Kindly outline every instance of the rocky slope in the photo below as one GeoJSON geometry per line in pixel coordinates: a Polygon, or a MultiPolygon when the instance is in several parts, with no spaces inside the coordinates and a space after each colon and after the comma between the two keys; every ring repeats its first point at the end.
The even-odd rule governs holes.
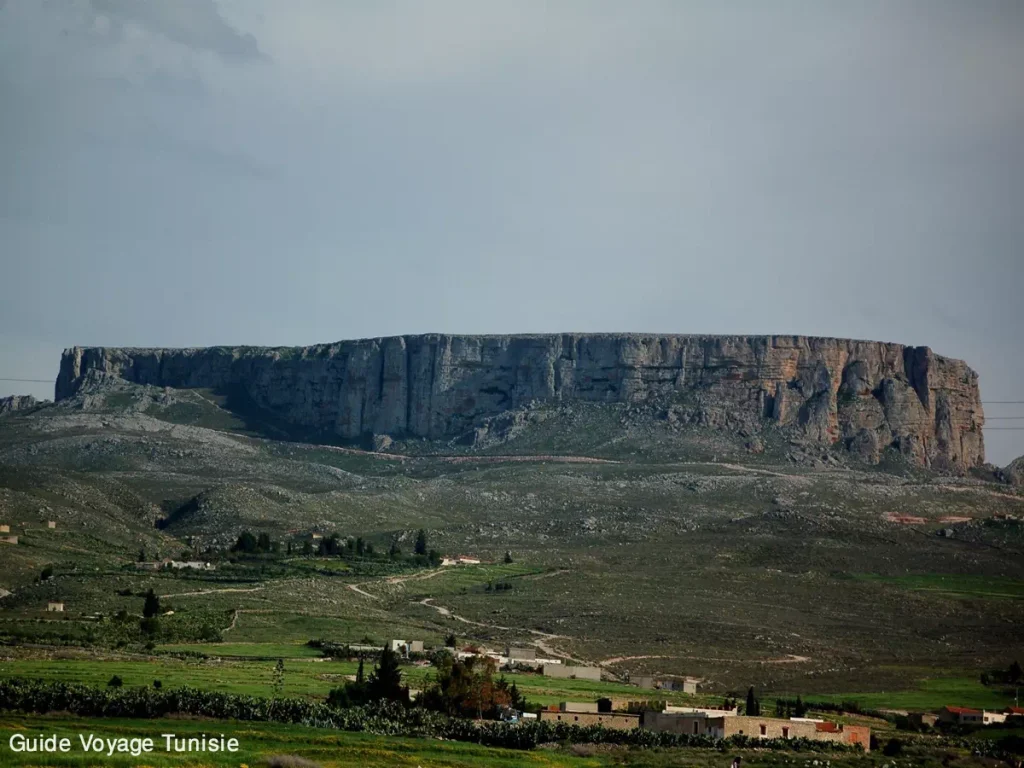
{"type": "Polygon", "coordinates": [[[869,462],[878,462],[886,448],[895,448],[916,465],[961,472],[984,462],[983,415],[976,373],[963,362],[935,355],[929,348],[874,342],[795,336],[702,336],[615,334],[556,334],[505,336],[421,335],[359,340],[297,348],[222,347],[191,349],[73,348],[64,351],[56,387],[57,401],[74,396],[84,385],[108,377],[154,386],[242,391],[252,403],[282,421],[296,427],[351,440],[377,434],[438,440],[473,439],[480,426],[499,414],[537,404],[618,403],[655,405],[674,421],[737,432],[775,426],[824,445],[841,444],[869,462]]]}

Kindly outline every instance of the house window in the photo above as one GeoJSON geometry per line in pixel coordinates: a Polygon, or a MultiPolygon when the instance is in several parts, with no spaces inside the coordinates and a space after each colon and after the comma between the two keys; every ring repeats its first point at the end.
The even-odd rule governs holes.
{"type": "Polygon", "coordinates": [[[782,730],[782,736],[785,740],[789,738],[789,728],[787,727],[783,727],[782,730]]]}
{"type": "Polygon", "coordinates": [[[759,726],[760,734],[761,736],[765,736],[767,732],[767,730],[766,725],[762,724],[759,726]]]}
{"type": "Polygon", "coordinates": [[[557,718],[558,721],[561,721],[562,720],[561,715],[558,715],[557,718]]]}
{"type": "Polygon", "coordinates": [[[694,720],[693,727],[693,733],[694,735],[698,734],[698,722],[694,720]]]}
{"type": "Polygon", "coordinates": [[[579,719],[578,716],[574,716],[574,721],[577,721],[577,723],[579,719]]]}

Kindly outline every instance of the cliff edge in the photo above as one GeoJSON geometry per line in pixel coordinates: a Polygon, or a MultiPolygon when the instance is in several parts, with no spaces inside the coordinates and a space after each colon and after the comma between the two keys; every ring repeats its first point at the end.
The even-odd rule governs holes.
{"type": "Polygon", "coordinates": [[[222,347],[184,349],[70,348],[63,355],[54,393],[58,402],[76,395],[91,370],[138,384],[177,388],[241,389],[254,404],[293,426],[353,440],[371,435],[449,440],[468,434],[485,420],[510,410],[542,404],[659,402],[667,404],[682,422],[726,430],[778,427],[820,444],[840,444],[870,463],[878,463],[885,448],[895,448],[915,465],[960,473],[984,463],[983,414],[976,373],[963,362],[936,355],[928,348],[877,342],[795,336],[709,336],[617,334],[568,334],[473,336],[431,334],[357,340],[294,348],[222,347]]]}

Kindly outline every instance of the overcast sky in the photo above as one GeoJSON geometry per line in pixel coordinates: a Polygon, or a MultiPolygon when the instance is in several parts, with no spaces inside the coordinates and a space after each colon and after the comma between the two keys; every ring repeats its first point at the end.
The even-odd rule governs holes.
{"type": "MultiPolygon", "coordinates": [[[[429,332],[625,331],[835,335],[924,345],[967,361],[980,373],[984,400],[1024,400],[1024,2],[889,0],[552,2],[267,0],[0,0],[0,376],[54,379],[62,348],[73,345],[305,344],[346,338],[429,332]]],[[[986,430],[990,459],[1001,464],[1024,452],[1024,431],[986,430]]],[[[0,381],[0,392],[52,397],[52,386],[0,381]]],[[[1024,405],[992,405],[987,416],[1024,416],[1024,405]]]]}

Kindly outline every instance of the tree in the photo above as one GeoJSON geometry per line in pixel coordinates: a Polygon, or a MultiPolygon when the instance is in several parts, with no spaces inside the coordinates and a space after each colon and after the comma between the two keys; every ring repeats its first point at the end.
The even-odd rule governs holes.
{"type": "Polygon", "coordinates": [[[427,555],[428,552],[427,547],[427,538],[424,530],[420,529],[417,534],[414,549],[414,554],[419,555],[427,555]]]}
{"type": "Polygon", "coordinates": [[[446,647],[451,648],[455,648],[457,643],[457,639],[455,633],[449,632],[445,637],[444,642],[446,647]]]}
{"type": "Polygon", "coordinates": [[[745,715],[755,717],[760,715],[760,711],[759,702],[756,697],[753,686],[748,689],[746,700],[745,715]]]}
{"type": "Polygon", "coordinates": [[[1008,679],[1010,683],[1016,684],[1021,682],[1024,677],[1024,673],[1022,670],[1021,664],[1016,660],[1009,666],[1008,673],[1008,679]]]}
{"type": "Polygon", "coordinates": [[[161,689],[162,687],[162,681],[158,679],[153,680],[153,685],[154,689],[161,689]]]}
{"type": "Polygon", "coordinates": [[[367,692],[370,699],[375,701],[386,700],[402,703],[408,703],[409,694],[408,688],[402,685],[399,655],[386,645],[382,651],[377,666],[367,681],[367,692]]]}
{"type": "Polygon", "coordinates": [[[360,685],[364,685],[365,681],[364,664],[364,660],[362,656],[359,656],[359,662],[355,682],[360,685]]]}
{"type": "Polygon", "coordinates": [[[154,592],[151,587],[146,594],[143,610],[143,618],[151,618],[160,614],[160,606],[159,597],[154,592]]]}
{"type": "Polygon", "coordinates": [[[793,715],[796,717],[801,718],[805,717],[807,712],[807,707],[802,701],[801,697],[798,695],[793,711],[793,715]]]}
{"type": "Polygon", "coordinates": [[[307,540],[303,542],[302,551],[302,555],[308,556],[312,554],[312,549],[311,542],[307,540]]]}
{"type": "Polygon", "coordinates": [[[121,677],[115,674],[108,682],[108,687],[119,688],[123,686],[123,681],[121,677]]]}
{"type": "Polygon", "coordinates": [[[898,756],[902,753],[903,743],[900,739],[893,738],[888,741],[883,749],[883,755],[890,757],[894,757],[898,756]]]}
{"type": "Polygon", "coordinates": [[[284,679],[285,668],[283,659],[278,658],[273,672],[272,687],[272,691],[275,698],[277,698],[283,695],[285,682],[284,679]]]}
{"type": "Polygon", "coordinates": [[[401,550],[398,546],[396,541],[392,541],[389,550],[389,556],[391,559],[395,559],[401,555],[401,550]]]}
{"type": "Polygon", "coordinates": [[[355,542],[355,552],[356,556],[362,557],[365,552],[365,543],[362,537],[358,537],[355,542]]]}
{"type": "Polygon", "coordinates": [[[429,562],[432,567],[438,567],[442,561],[442,557],[440,553],[435,549],[431,549],[428,556],[429,562]]]}
{"type": "Polygon", "coordinates": [[[243,531],[238,538],[236,542],[231,549],[232,552],[253,553],[257,551],[258,541],[256,537],[249,531],[243,531]]]}
{"type": "Polygon", "coordinates": [[[427,708],[454,716],[473,717],[496,717],[504,707],[514,706],[513,700],[525,705],[517,690],[503,678],[496,681],[492,678],[496,667],[492,659],[477,657],[471,657],[461,661],[446,653],[439,661],[434,684],[426,689],[420,699],[427,708]]]}
{"type": "Polygon", "coordinates": [[[256,548],[258,552],[269,552],[272,550],[273,546],[272,542],[268,533],[260,533],[257,539],[257,543],[256,548]]]}
{"type": "Polygon", "coordinates": [[[53,575],[53,567],[48,565],[42,571],[40,577],[41,581],[46,581],[50,579],[53,575]]]}
{"type": "Polygon", "coordinates": [[[513,560],[511,552],[507,550],[504,556],[504,562],[505,564],[509,564],[513,563],[513,560]]]}
{"type": "Polygon", "coordinates": [[[140,548],[138,555],[138,562],[144,562],[146,559],[146,553],[144,548],[140,548]]]}

